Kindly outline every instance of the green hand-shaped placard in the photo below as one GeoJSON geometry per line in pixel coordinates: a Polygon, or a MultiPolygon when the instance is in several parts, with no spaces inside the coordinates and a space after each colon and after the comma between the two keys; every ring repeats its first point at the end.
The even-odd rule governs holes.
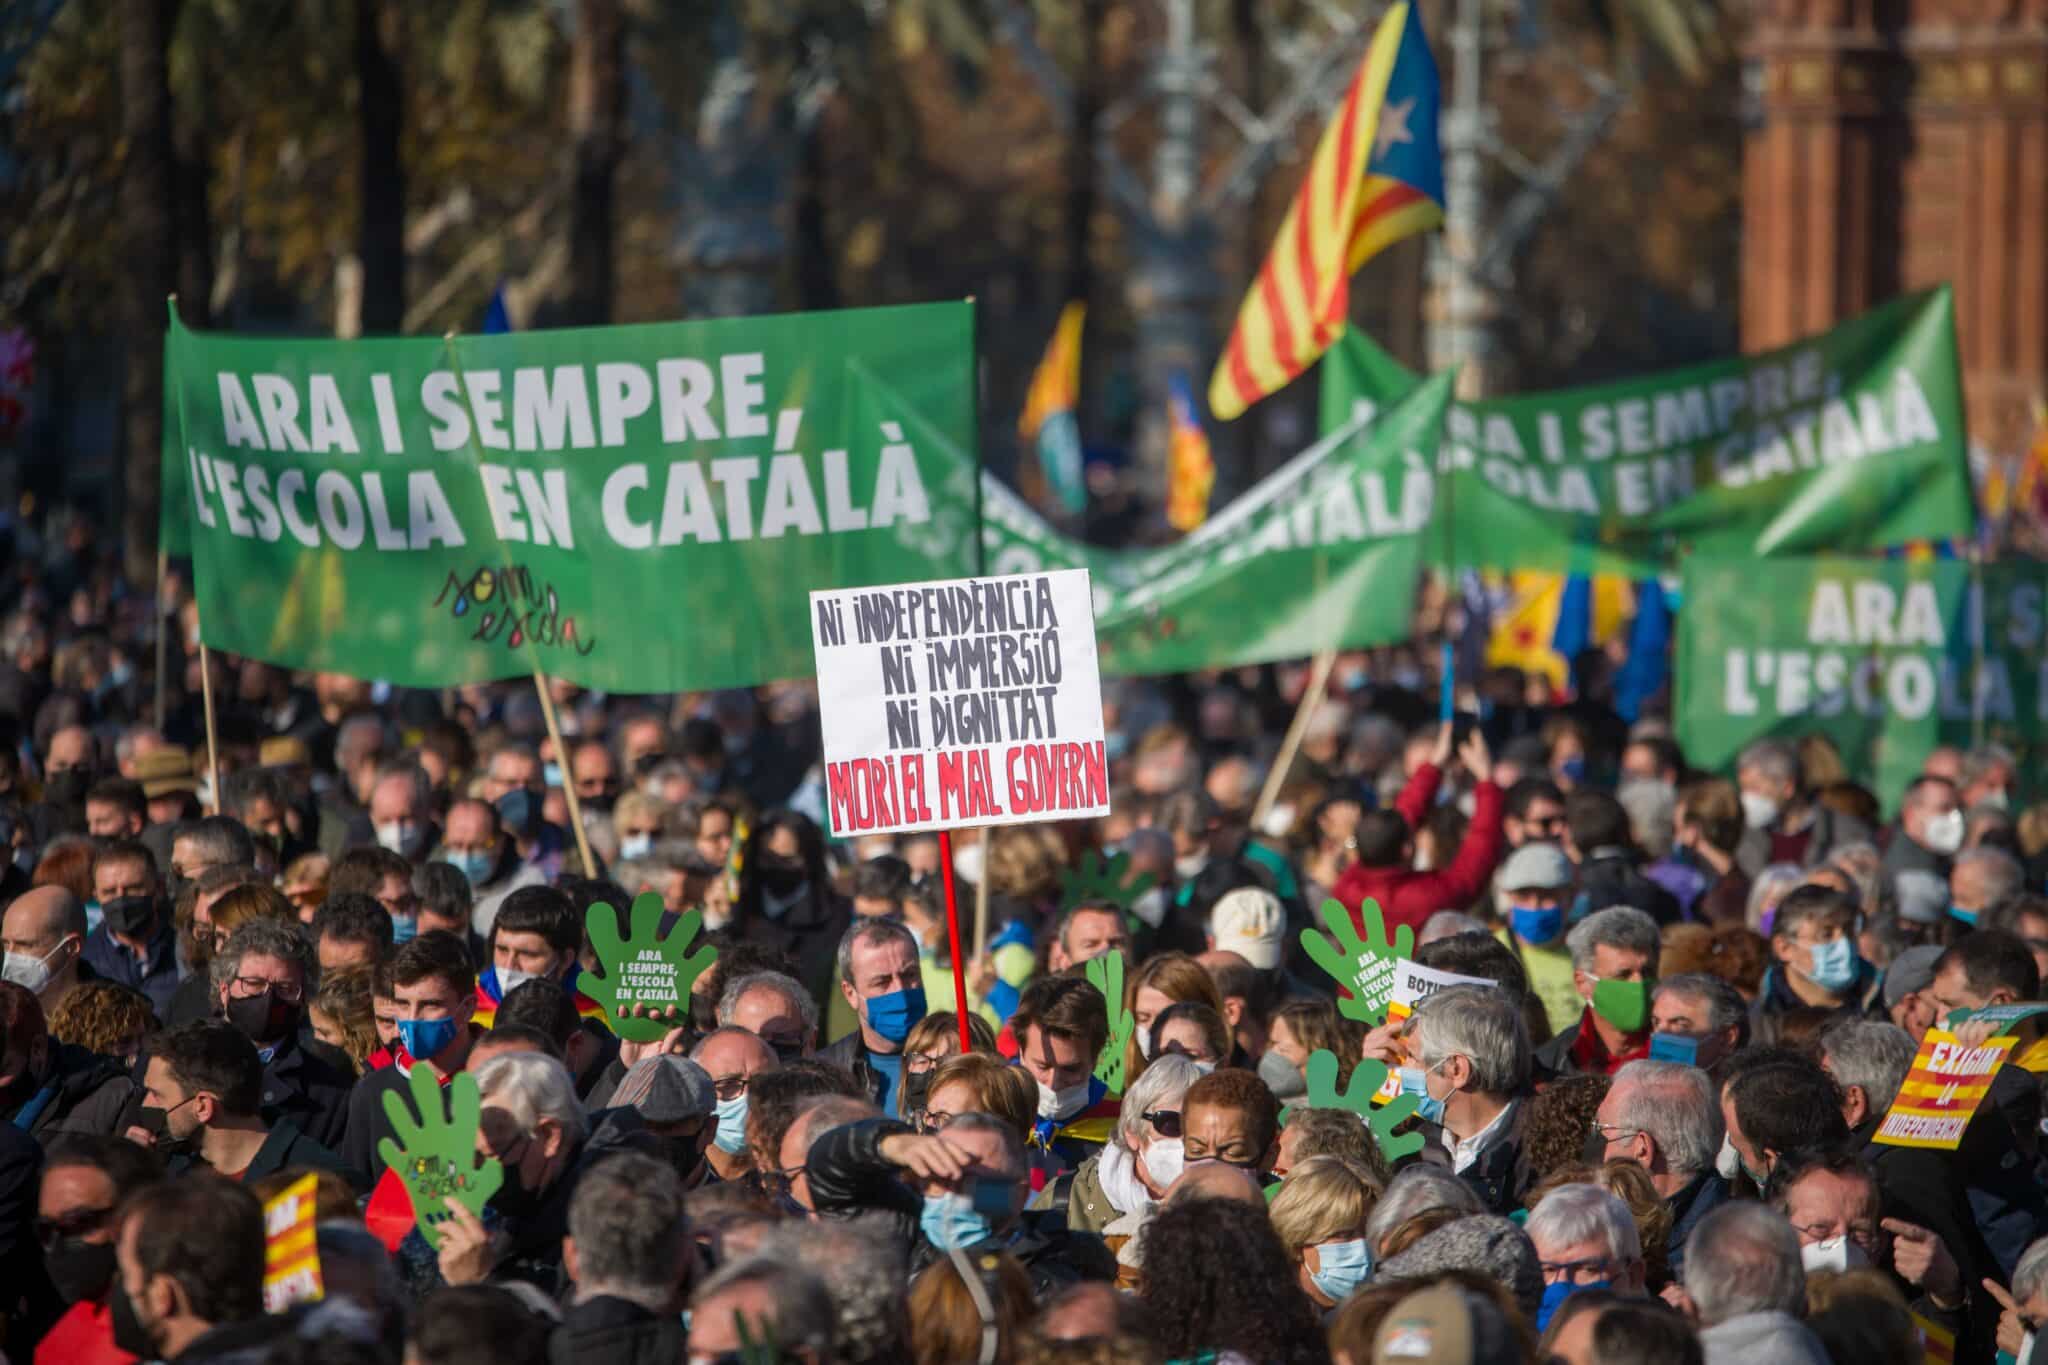
{"type": "Polygon", "coordinates": [[[441,1227],[453,1216],[444,1201],[452,1198],[479,1216],[488,1199],[499,1189],[504,1175],[499,1161],[475,1152],[480,1118],[480,1095],[475,1077],[466,1072],[454,1074],[444,1092],[429,1065],[416,1062],[410,1076],[411,1110],[396,1092],[386,1092],[381,1100],[395,1137],[380,1138],[377,1151],[383,1163],[398,1175],[409,1196],[418,1228],[430,1246],[438,1250],[441,1227]]]}
{"type": "Polygon", "coordinates": [[[1084,853],[1078,868],[1061,872],[1061,911],[1070,910],[1084,900],[1094,898],[1111,900],[1126,907],[1153,887],[1157,880],[1151,873],[1141,873],[1126,884],[1130,861],[1129,853],[1119,852],[1105,861],[1094,850],[1084,853]]]}
{"type": "Polygon", "coordinates": [[[1110,951],[1086,962],[1083,967],[1088,981],[1102,993],[1106,1002],[1111,1024],[1108,1040],[1098,1058],[1093,1074],[1104,1083],[1110,1095],[1120,1095],[1123,1091],[1126,1049],[1134,1029],[1134,1014],[1124,1004],[1124,961],[1120,951],[1110,951]]]}
{"type": "Polygon", "coordinates": [[[671,1005],[687,1017],[694,981],[716,961],[716,949],[708,945],[689,951],[703,918],[699,909],[685,911],[666,938],[659,938],[659,924],[665,909],[661,895],[649,892],[638,896],[631,905],[629,938],[619,940],[617,910],[602,902],[592,905],[586,915],[586,933],[598,959],[597,967],[578,976],[578,988],[594,1002],[604,1007],[606,1020],[618,1038],[633,1042],[658,1042],[674,1026],[665,1016],[671,1005]],[[630,1017],[631,1006],[642,1003],[659,1017],[630,1017]]]}
{"type": "Polygon", "coordinates": [[[1349,913],[1340,902],[1330,898],[1320,908],[1328,933],[1311,928],[1302,930],[1301,943],[1311,959],[1342,988],[1336,1004],[1345,1017],[1374,1027],[1384,1021],[1393,987],[1396,962],[1411,956],[1414,934],[1412,927],[1399,925],[1392,941],[1387,938],[1382,915],[1377,903],[1367,898],[1360,909],[1366,936],[1361,937],[1349,913]]]}
{"type": "Polygon", "coordinates": [[[1417,1111],[1418,1101],[1413,1095],[1402,1095],[1377,1108],[1370,1101],[1385,1082],[1389,1068],[1377,1059],[1362,1060],[1352,1071],[1347,1089],[1340,1093],[1336,1084],[1341,1062],[1334,1053],[1324,1050],[1311,1054],[1304,1069],[1307,1086],[1306,1108],[1344,1108],[1363,1116],[1385,1159],[1391,1163],[1421,1150],[1424,1140],[1419,1132],[1396,1136],[1394,1129],[1417,1111]]]}

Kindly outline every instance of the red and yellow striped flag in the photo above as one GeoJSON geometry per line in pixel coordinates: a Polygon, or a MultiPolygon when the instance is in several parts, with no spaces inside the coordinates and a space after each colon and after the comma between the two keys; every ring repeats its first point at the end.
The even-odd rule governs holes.
{"type": "Polygon", "coordinates": [[[1231,420],[1305,371],[1339,335],[1349,319],[1349,276],[1389,244],[1443,222],[1443,177],[1437,131],[1440,94],[1437,71],[1412,3],[1403,0],[1389,7],[1349,88],[1345,102],[1318,142],[1309,170],[1247,295],[1210,385],[1210,409],[1218,420],[1231,420]]]}
{"type": "Polygon", "coordinates": [[[1170,525],[1182,532],[1192,531],[1206,520],[1215,478],[1215,468],[1210,445],[1197,413],[1190,383],[1183,371],[1171,375],[1169,397],[1169,454],[1166,514],[1170,525]]]}

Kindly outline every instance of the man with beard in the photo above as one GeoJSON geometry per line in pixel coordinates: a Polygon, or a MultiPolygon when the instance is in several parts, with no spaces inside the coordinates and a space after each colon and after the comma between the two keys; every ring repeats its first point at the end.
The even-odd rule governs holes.
{"type": "Polygon", "coordinates": [[[163,1177],[162,1163],[148,1150],[122,1138],[65,1135],[51,1144],[41,1177],[36,1216],[43,1233],[45,1270],[63,1313],[35,1347],[35,1365],[124,1365],[134,1358],[114,1345],[111,1296],[116,1270],[116,1210],[132,1193],[163,1177]]]}
{"type": "Polygon", "coordinates": [[[259,1099],[263,1120],[271,1125],[288,1118],[323,1147],[338,1150],[344,1134],[354,1077],[329,1049],[303,1036],[308,983],[317,978],[314,950],[302,927],[294,922],[258,918],[239,927],[209,967],[219,1014],[254,1044],[263,1070],[259,1099]]]}
{"type": "Polygon", "coordinates": [[[192,1364],[264,1359],[270,1343],[291,1330],[291,1320],[264,1314],[262,1284],[265,1262],[265,1235],[262,1207],[254,1195],[234,1181],[204,1172],[148,1185],[122,1208],[117,1244],[117,1272],[112,1311],[114,1345],[138,1358],[192,1364]]]}
{"type": "Polygon", "coordinates": [[[256,1047],[239,1029],[222,1021],[206,1020],[176,1028],[154,1040],[146,1071],[141,1126],[153,1135],[157,1152],[165,1157],[167,1174],[175,1178],[202,1166],[246,1184],[288,1168],[307,1167],[342,1174],[340,1157],[308,1136],[289,1117],[267,1121],[260,1112],[265,1077],[256,1047]]]}

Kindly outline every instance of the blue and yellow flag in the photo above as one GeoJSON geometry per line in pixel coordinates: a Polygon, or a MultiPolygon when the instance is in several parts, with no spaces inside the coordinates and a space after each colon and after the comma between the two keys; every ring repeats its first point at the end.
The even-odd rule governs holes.
{"type": "Polygon", "coordinates": [[[1176,372],[1170,377],[1168,405],[1170,431],[1166,514],[1170,525],[1183,532],[1192,531],[1206,520],[1216,472],[1209,443],[1194,401],[1191,385],[1186,373],[1176,372]]]}
{"type": "Polygon", "coordinates": [[[1087,496],[1076,412],[1079,399],[1079,359],[1086,304],[1078,301],[1065,305],[1048,346],[1032,378],[1019,422],[1019,439],[1034,446],[1042,472],[1062,507],[1072,514],[1084,511],[1087,496]]]}
{"type": "Polygon", "coordinates": [[[1347,326],[1350,276],[1385,246],[1442,224],[1444,193],[1438,126],[1440,90],[1437,70],[1413,4],[1401,0],[1388,8],[1335,118],[1326,126],[1304,180],[1246,297],[1209,387],[1210,409],[1218,421],[1232,420],[1255,402],[1291,382],[1312,364],[1347,326]]]}

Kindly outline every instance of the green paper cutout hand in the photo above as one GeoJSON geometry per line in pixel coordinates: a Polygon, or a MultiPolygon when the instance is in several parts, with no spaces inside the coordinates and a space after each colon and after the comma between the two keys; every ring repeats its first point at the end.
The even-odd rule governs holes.
{"type": "Polygon", "coordinates": [[[1061,876],[1061,907],[1063,913],[1089,898],[1108,899],[1126,907],[1153,887],[1157,879],[1150,873],[1141,873],[1126,886],[1125,879],[1129,870],[1129,853],[1119,852],[1105,861],[1092,849],[1082,856],[1078,868],[1064,871],[1061,876]]]}
{"type": "Polygon", "coordinates": [[[619,940],[617,910],[602,902],[592,905],[586,915],[586,933],[598,959],[597,967],[580,975],[577,984],[582,993],[604,1008],[606,1022],[618,1037],[629,1042],[658,1042],[676,1025],[664,1017],[625,1017],[621,1012],[640,1002],[663,1014],[672,1004],[687,1018],[694,981],[716,961],[716,949],[708,945],[689,951],[703,920],[699,909],[685,911],[665,939],[658,936],[665,907],[661,895],[647,891],[634,899],[630,912],[629,937],[619,940]]]}
{"type": "Polygon", "coordinates": [[[1110,1014],[1111,1025],[1108,1038],[1095,1066],[1094,1075],[1104,1083],[1110,1095],[1120,1095],[1123,1089],[1127,1046],[1134,1030],[1134,1015],[1124,1004],[1124,965],[1122,952],[1113,950],[1084,963],[1085,978],[1102,993],[1110,1014]]]}
{"type": "Polygon", "coordinates": [[[1389,1164],[1421,1150],[1424,1140],[1420,1133],[1396,1134],[1394,1129],[1417,1111],[1418,1101],[1413,1095],[1401,1095],[1382,1106],[1373,1106],[1371,1099],[1387,1080],[1388,1066],[1375,1059],[1364,1059],[1353,1069],[1347,1089],[1340,1093],[1336,1085],[1340,1064],[1336,1054],[1324,1049],[1311,1055],[1304,1069],[1307,1088],[1305,1107],[1347,1109],[1362,1116],[1389,1164]]]}
{"type": "Polygon", "coordinates": [[[1337,999],[1338,1010],[1347,1018],[1373,1026],[1383,1023],[1392,992],[1396,962],[1411,956],[1414,932],[1410,926],[1398,925],[1393,940],[1388,940],[1381,911],[1376,902],[1367,898],[1360,908],[1366,936],[1361,937],[1348,911],[1335,899],[1326,899],[1320,910],[1328,933],[1309,928],[1302,931],[1300,940],[1309,957],[1344,990],[1337,999]]]}
{"type": "Polygon", "coordinates": [[[439,1251],[441,1226],[453,1218],[444,1201],[452,1198],[480,1217],[487,1200],[500,1188],[504,1176],[500,1162],[475,1152],[480,1120],[480,1094],[475,1077],[466,1072],[454,1074],[444,1092],[427,1063],[415,1063],[410,1076],[411,1111],[396,1092],[385,1092],[381,1102],[395,1136],[379,1139],[378,1156],[398,1176],[407,1191],[418,1227],[429,1246],[439,1251]]]}

